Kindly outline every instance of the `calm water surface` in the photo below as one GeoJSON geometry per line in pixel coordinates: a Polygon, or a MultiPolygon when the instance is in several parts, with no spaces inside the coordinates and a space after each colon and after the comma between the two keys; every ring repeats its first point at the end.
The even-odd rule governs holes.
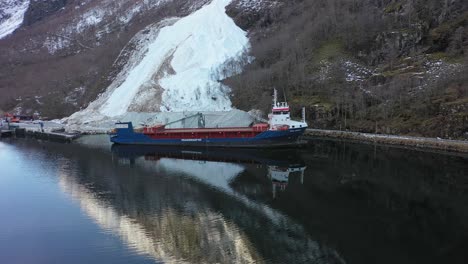
{"type": "Polygon", "coordinates": [[[468,263],[468,157],[341,142],[313,140],[307,149],[268,152],[247,150],[212,150],[140,147],[111,147],[103,137],[89,137],[70,145],[24,140],[0,140],[0,263],[269,263],[468,263]]]}

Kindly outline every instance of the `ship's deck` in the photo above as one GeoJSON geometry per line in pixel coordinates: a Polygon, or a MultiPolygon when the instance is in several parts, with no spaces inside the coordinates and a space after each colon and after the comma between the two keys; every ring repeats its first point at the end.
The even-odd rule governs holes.
{"type": "Polygon", "coordinates": [[[267,124],[258,124],[251,127],[232,127],[210,128],[175,128],[153,127],[149,127],[144,129],[143,133],[148,135],[163,134],[198,133],[202,134],[211,133],[242,133],[263,132],[269,129],[267,124]]]}
{"type": "Polygon", "coordinates": [[[180,138],[184,139],[205,138],[243,138],[254,137],[259,134],[269,129],[265,126],[255,126],[253,127],[240,127],[218,128],[177,128],[173,129],[157,128],[145,128],[144,134],[153,138],[180,138]]]}

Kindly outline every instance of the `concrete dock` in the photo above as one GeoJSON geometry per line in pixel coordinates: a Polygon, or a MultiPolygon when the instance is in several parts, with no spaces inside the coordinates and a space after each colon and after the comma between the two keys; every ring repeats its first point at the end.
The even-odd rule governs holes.
{"type": "Polygon", "coordinates": [[[81,136],[80,134],[69,133],[61,132],[60,133],[54,132],[29,131],[27,129],[25,132],[25,136],[31,138],[58,142],[69,143],[81,136]]]}
{"type": "Polygon", "coordinates": [[[0,129],[1,133],[1,137],[7,137],[9,136],[24,137],[45,140],[58,142],[69,143],[81,136],[81,134],[77,132],[75,133],[68,133],[58,124],[50,122],[44,124],[48,124],[41,128],[39,124],[30,123],[20,123],[10,124],[10,126],[4,126],[0,129]]]}
{"type": "Polygon", "coordinates": [[[403,136],[380,134],[363,133],[346,131],[331,130],[311,129],[307,129],[305,136],[308,137],[331,138],[336,139],[343,139],[361,142],[368,142],[378,144],[402,146],[416,148],[455,152],[468,153],[468,141],[460,140],[453,140],[437,138],[414,137],[410,136],[403,136]]]}

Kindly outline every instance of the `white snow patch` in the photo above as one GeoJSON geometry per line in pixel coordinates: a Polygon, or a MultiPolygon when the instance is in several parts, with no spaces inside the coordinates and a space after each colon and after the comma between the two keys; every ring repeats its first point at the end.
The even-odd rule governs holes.
{"type": "Polygon", "coordinates": [[[348,60],[343,59],[336,64],[330,62],[326,60],[321,60],[319,63],[319,67],[318,80],[322,82],[332,79],[333,77],[331,73],[333,67],[337,66],[343,71],[345,80],[348,82],[354,82],[361,83],[373,75],[373,70],[370,69],[358,63],[348,60]]]}
{"type": "Polygon", "coordinates": [[[160,111],[175,111],[196,110],[215,111],[231,109],[231,103],[228,96],[229,88],[223,85],[213,78],[213,73],[227,61],[240,55],[248,46],[248,39],[245,32],[236,26],[232,19],[225,12],[225,8],[231,0],[213,0],[210,4],[206,5],[197,11],[160,30],[155,41],[149,44],[148,49],[143,59],[134,67],[130,70],[125,81],[115,89],[99,110],[103,114],[109,116],[117,116],[125,113],[142,87],[154,87],[161,86],[163,91],[160,111]],[[174,72],[172,75],[166,68],[163,78],[158,80],[153,77],[168,59],[174,72]]]}
{"type": "Polygon", "coordinates": [[[279,5],[279,3],[278,1],[266,0],[254,0],[256,1],[248,0],[238,0],[237,5],[237,7],[253,11],[259,11],[267,7],[273,7],[277,5],[279,5]]]}
{"type": "Polygon", "coordinates": [[[141,11],[142,7],[139,5],[138,5],[134,7],[125,15],[120,17],[119,20],[121,23],[125,24],[129,23],[132,18],[138,13],[141,11]]]}
{"type": "Polygon", "coordinates": [[[361,82],[365,80],[373,74],[373,71],[360,64],[347,60],[342,62],[342,66],[345,72],[347,82],[361,82]]]}
{"type": "Polygon", "coordinates": [[[438,60],[432,61],[433,60],[428,60],[423,63],[424,71],[420,72],[413,73],[413,77],[418,78],[422,81],[420,85],[416,87],[415,91],[410,92],[413,93],[424,90],[429,86],[436,84],[441,78],[448,76],[454,76],[461,73],[463,65],[459,63],[447,63],[442,60],[438,60]]]}
{"type": "Polygon", "coordinates": [[[330,73],[332,65],[329,61],[323,60],[322,59],[319,63],[319,69],[318,80],[322,82],[331,79],[330,73]]]}
{"type": "Polygon", "coordinates": [[[71,45],[71,41],[68,39],[63,37],[57,36],[47,36],[43,44],[43,48],[44,46],[48,51],[52,55],[61,50],[71,45]]]}
{"type": "Polygon", "coordinates": [[[85,29],[98,24],[103,20],[106,14],[105,10],[99,9],[93,9],[82,15],[76,26],[76,30],[78,34],[84,31],[85,29]]]}
{"type": "Polygon", "coordinates": [[[80,9],[84,11],[77,11],[75,17],[72,18],[70,23],[65,26],[58,32],[61,37],[49,37],[44,41],[44,45],[48,50],[50,54],[54,54],[68,47],[73,43],[67,39],[75,39],[77,35],[82,34],[88,30],[93,29],[95,34],[96,40],[91,46],[99,46],[102,38],[117,28],[120,28],[127,24],[138,14],[148,10],[156,8],[171,0],[148,0],[131,2],[129,1],[123,1],[103,0],[97,6],[87,5],[92,1],[82,2],[74,7],[75,10],[80,9]]]}
{"type": "Polygon", "coordinates": [[[18,28],[20,27],[23,22],[25,13],[29,6],[30,0],[2,0],[0,7],[2,7],[0,15],[0,39],[1,39],[14,32],[18,28]]]}
{"type": "Polygon", "coordinates": [[[82,86],[79,87],[74,89],[65,97],[64,101],[68,103],[75,105],[73,106],[78,106],[78,99],[84,95],[86,91],[86,87],[82,86]]]}
{"type": "Polygon", "coordinates": [[[129,44],[131,51],[124,48],[114,64],[119,65],[125,61],[123,68],[103,94],[102,94],[85,109],[75,113],[62,121],[70,129],[89,131],[107,131],[113,128],[116,121],[133,121],[136,126],[142,123],[149,125],[153,123],[166,123],[197,112],[203,112],[206,116],[207,127],[216,126],[248,126],[253,120],[248,113],[238,110],[231,110],[231,103],[228,95],[229,89],[217,81],[220,79],[219,70],[227,62],[240,58],[249,45],[246,33],[237,27],[229,16],[225,15],[225,6],[231,1],[227,0],[215,0],[185,18],[171,18],[149,26],[138,33],[129,44]],[[157,113],[161,109],[165,112],[157,113]]]}
{"type": "Polygon", "coordinates": [[[42,96],[34,96],[35,100],[36,103],[40,105],[44,104],[42,103],[44,102],[39,101],[42,99],[42,96]]]}
{"type": "Polygon", "coordinates": [[[423,65],[426,69],[427,76],[430,82],[433,82],[440,78],[441,74],[442,76],[453,75],[457,74],[461,71],[462,67],[462,64],[458,63],[448,63],[441,60],[436,60],[438,61],[426,61],[423,65]]]}
{"type": "Polygon", "coordinates": [[[203,162],[190,160],[166,158],[159,159],[159,165],[169,171],[185,173],[201,181],[224,191],[233,192],[231,187],[229,185],[235,178],[245,170],[245,167],[238,164],[213,161],[205,161],[203,162]]]}

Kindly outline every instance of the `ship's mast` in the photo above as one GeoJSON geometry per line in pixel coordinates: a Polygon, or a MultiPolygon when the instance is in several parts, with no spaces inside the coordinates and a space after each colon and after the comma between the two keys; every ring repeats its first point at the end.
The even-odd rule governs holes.
{"type": "Polygon", "coordinates": [[[274,107],[278,106],[277,105],[277,91],[278,90],[274,89],[273,104],[274,107]]]}

